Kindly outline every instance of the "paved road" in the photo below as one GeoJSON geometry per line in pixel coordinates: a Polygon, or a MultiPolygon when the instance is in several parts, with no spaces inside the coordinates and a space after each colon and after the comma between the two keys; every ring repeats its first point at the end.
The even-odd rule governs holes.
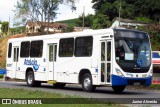
{"type": "MultiPolygon", "coordinates": [[[[46,91],[44,92],[58,93],[66,95],[74,96],[75,97],[92,98],[103,98],[99,100],[103,100],[107,101],[109,100],[105,98],[113,98],[112,101],[114,101],[114,98],[120,98],[119,99],[118,104],[122,102],[124,102],[125,106],[132,107],[159,107],[159,104],[128,104],[127,102],[127,104],[122,100],[126,100],[130,98],[138,98],[139,101],[139,98],[145,99],[148,98],[158,98],[158,103],[160,102],[159,100],[160,98],[160,91],[152,90],[132,89],[128,89],[124,90],[124,92],[120,94],[115,94],[112,89],[111,87],[97,87],[95,92],[91,93],[85,92],[83,92],[81,86],[79,85],[68,85],[66,86],[62,89],[58,89],[52,86],[53,85],[44,84],[43,83],[41,87],[28,87],[25,82],[21,82],[5,81],[7,82],[0,81],[0,88],[4,87],[7,88],[15,88],[22,89],[35,90],[46,91]],[[122,98],[126,98],[127,99],[122,99],[122,98]]],[[[129,101],[130,103],[133,101],[129,101]]],[[[115,99],[116,100],[118,99],[115,99]]]]}
{"type": "Polygon", "coordinates": [[[79,85],[68,85],[66,86],[62,89],[58,89],[54,87],[51,85],[46,84],[42,84],[42,86],[40,87],[28,87],[25,82],[21,82],[5,81],[7,82],[0,81],[0,89],[1,87],[12,88],[18,88],[22,89],[20,88],[31,90],[38,90],[54,93],[59,93],[67,95],[76,96],[78,96],[86,98],[160,98],[160,91],[152,90],[146,90],[138,89],[134,90],[132,89],[128,89],[124,90],[124,92],[120,94],[115,94],[112,89],[111,87],[97,87],[95,92],[91,93],[85,92],[83,92],[81,86],[79,85]]]}

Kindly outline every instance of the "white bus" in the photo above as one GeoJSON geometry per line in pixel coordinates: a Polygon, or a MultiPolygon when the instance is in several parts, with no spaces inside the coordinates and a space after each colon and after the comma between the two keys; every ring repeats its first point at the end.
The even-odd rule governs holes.
{"type": "Polygon", "coordinates": [[[42,82],[47,82],[52,84],[56,87],[63,87],[67,84],[82,84],[83,90],[89,92],[94,90],[97,86],[111,86],[115,92],[122,92],[127,85],[141,85],[150,86],[152,79],[152,75],[151,50],[150,41],[149,37],[147,33],[135,30],[119,29],[102,29],[100,30],[88,30],[80,32],[65,33],[39,36],[28,37],[9,39],[8,42],[8,49],[6,62],[7,76],[11,78],[23,79],[26,80],[28,86],[40,86],[42,82]]]}

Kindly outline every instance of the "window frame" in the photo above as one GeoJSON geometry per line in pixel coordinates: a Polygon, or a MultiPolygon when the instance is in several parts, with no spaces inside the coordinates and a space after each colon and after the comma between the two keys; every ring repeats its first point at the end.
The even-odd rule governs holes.
{"type": "Polygon", "coordinates": [[[74,56],[74,45],[75,45],[75,41],[73,37],[70,37],[70,38],[62,38],[59,40],[59,53],[58,54],[59,54],[59,57],[73,57],[74,56]],[[64,47],[63,46],[61,47],[62,44],[62,40],[65,40],[65,42],[63,43],[64,46],[66,46],[64,44],[66,44],[67,42],[66,41],[67,41],[67,39],[69,40],[69,39],[73,39],[71,40],[72,41],[72,44],[71,44],[71,42],[68,42],[68,43],[70,43],[70,46],[72,45],[72,47],[67,47],[69,51],[69,48],[72,48],[72,50],[71,50],[72,52],[70,52],[71,53],[71,55],[62,55],[61,52],[63,52],[64,51],[65,52],[65,54],[67,53],[67,51],[66,52],[63,50],[64,47]],[[61,50],[62,49],[62,50],[61,50]]]}
{"type": "Polygon", "coordinates": [[[82,37],[76,37],[75,42],[75,46],[74,53],[75,57],[91,57],[93,53],[93,36],[84,36],[82,37]],[[76,54],[77,46],[77,39],[79,39],[80,38],[91,38],[91,54],[89,55],[78,55],[76,54]]]}
{"type": "Polygon", "coordinates": [[[7,57],[10,58],[11,58],[12,54],[12,43],[9,43],[8,46],[8,53],[7,57]]]}
{"type": "Polygon", "coordinates": [[[21,43],[20,54],[20,58],[25,58],[30,57],[30,53],[31,43],[30,41],[24,41],[22,42],[21,43]],[[28,55],[26,56],[22,56],[22,43],[29,43],[28,50],[28,55]]]}
{"type": "Polygon", "coordinates": [[[30,56],[31,58],[41,58],[43,56],[43,47],[44,47],[44,43],[43,40],[35,40],[30,42],[30,56]],[[41,44],[42,47],[41,48],[35,48],[35,47],[40,47],[40,45],[36,43],[36,46],[34,46],[34,48],[32,46],[33,45],[33,42],[42,42],[42,44],[41,44]],[[33,52],[33,49],[36,49],[36,51],[39,49],[39,52],[41,52],[40,55],[35,55],[35,53],[34,53],[35,51],[33,52]],[[33,53],[34,53],[34,54],[33,53]]]}

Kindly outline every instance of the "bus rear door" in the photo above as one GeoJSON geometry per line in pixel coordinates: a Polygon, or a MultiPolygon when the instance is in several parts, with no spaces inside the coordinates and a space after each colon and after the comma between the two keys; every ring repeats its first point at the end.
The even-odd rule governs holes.
{"type": "Polygon", "coordinates": [[[16,78],[16,74],[18,70],[17,63],[19,59],[18,57],[19,55],[19,47],[15,46],[13,48],[13,67],[12,78],[16,78]]]}
{"type": "Polygon", "coordinates": [[[48,64],[48,73],[49,71],[48,76],[49,77],[48,80],[54,80],[54,65],[56,61],[57,45],[58,44],[49,44],[48,47],[48,51],[49,49],[48,54],[49,61],[48,64]]]}

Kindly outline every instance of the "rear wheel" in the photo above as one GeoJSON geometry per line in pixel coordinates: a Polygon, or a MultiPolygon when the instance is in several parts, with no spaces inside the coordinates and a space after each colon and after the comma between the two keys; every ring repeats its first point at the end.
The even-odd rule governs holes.
{"type": "Polygon", "coordinates": [[[82,86],[83,90],[87,92],[91,92],[95,90],[96,86],[94,86],[92,82],[92,78],[90,74],[88,73],[86,74],[84,74],[82,78],[82,86]]]}
{"type": "Polygon", "coordinates": [[[112,90],[113,89],[115,93],[120,93],[124,91],[122,90],[124,90],[126,86],[112,86],[112,90]]]}
{"type": "Polygon", "coordinates": [[[57,84],[52,84],[57,88],[62,88],[67,84],[63,83],[55,83],[57,84]]]}
{"type": "Polygon", "coordinates": [[[33,71],[29,71],[27,74],[26,79],[27,84],[29,87],[33,87],[38,86],[36,87],[41,86],[41,81],[35,81],[34,75],[33,71]]]}

